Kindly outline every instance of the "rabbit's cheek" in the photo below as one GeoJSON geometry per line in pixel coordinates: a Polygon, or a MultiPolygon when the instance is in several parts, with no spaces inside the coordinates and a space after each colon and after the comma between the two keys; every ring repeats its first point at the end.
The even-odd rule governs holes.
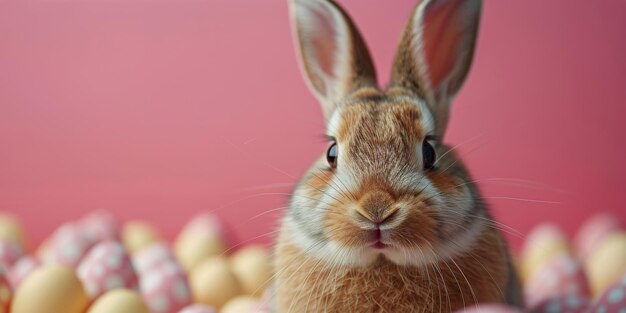
{"type": "MultiPolygon", "coordinates": [[[[437,173],[431,173],[427,176],[432,185],[440,195],[441,203],[436,206],[441,220],[448,223],[455,222],[459,223],[466,219],[468,213],[477,213],[470,211],[481,208],[476,205],[475,200],[476,196],[468,183],[462,179],[449,174],[437,173]]],[[[442,232],[445,234],[445,229],[448,225],[444,223],[442,232]]]]}
{"type": "Polygon", "coordinates": [[[430,172],[427,176],[430,181],[441,193],[446,194],[452,194],[456,193],[459,187],[458,185],[463,181],[457,178],[445,173],[435,172],[430,172]]]}
{"type": "Polygon", "coordinates": [[[410,208],[403,210],[399,215],[400,223],[389,231],[389,241],[401,248],[427,247],[436,241],[438,224],[430,213],[433,209],[423,206],[416,208],[410,208]]]}

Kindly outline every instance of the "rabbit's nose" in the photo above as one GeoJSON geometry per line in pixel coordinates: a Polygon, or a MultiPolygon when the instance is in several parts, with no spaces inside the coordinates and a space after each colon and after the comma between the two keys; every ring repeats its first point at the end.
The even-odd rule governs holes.
{"type": "Polygon", "coordinates": [[[363,217],[377,225],[379,225],[383,223],[396,213],[399,207],[394,206],[394,200],[391,195],[383,191],[373,191],[366,193],[356,207],[356,211],[363,217]]]}

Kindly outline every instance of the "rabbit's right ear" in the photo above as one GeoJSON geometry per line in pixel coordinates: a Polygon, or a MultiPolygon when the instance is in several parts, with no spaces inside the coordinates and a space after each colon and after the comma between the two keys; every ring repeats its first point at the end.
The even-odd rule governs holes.
{"type": "Polygon", "coordinates": [[[474,51],[482,4],[482,0],[419,0],[415,10],[405,30],[397,52],[392,72],[391,87],[400,87],[413,92],[424,98],[435,116],[438,135],[443,135],[447,123],[450,103],[452,99],[460,89],[469,71],[474,51]]]}
{"type": "Polygon", "coordinates": [[[292,25],[296,41],[296,46],[300,59],[300,63],[310,89],[321,104],[325,117],[329,119],[338,101],[361,87],[376,86],[376,74],[368,50],[360,34],[346,13],[333,0],[290,0],[291,7],[292,25]]]}

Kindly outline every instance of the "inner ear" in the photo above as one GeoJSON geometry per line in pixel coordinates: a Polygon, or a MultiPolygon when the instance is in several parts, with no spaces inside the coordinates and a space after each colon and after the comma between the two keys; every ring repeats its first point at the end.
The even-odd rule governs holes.
{"type": "Polygon", "coordinates": [[[482,0],[419,0],[412,16],[405,30],[397,51],[392,73],[391,86],[400,89],[404,88],[409,92],[418,95],[426,101],[432,112],[436,121],[436,132],[437,136],[443,136],[448,120],[450,103],[461,87],[469,71],[474,51],[482,3],[482,0]]]}
{"type": "Polygon", "coordinates": [[[460,18],[461,11],[458,7],[464,3],[459,1],[446,6],[437,6],[433,4],[431,8],[424,13],[423,36],[424,52],[430,76],[430,82],[432,86],[441,86],[448,75],[453,72],[455,66],[459,58],[456,54],[460,49],[459,45],[462,40],[464,30],[454,21],[460,18]]]}
{"type": "Polygon", "coordinates": [[[422,42],[424,55],[429,78],[429,82],[437,98],[448,95],[441,95],[445,92],[456,93],[463,81],[470,65],[473,51],[473,41],[475,37],[468,36],[468,24],[467,20],[472,18],[472,15],[468,16],[468,10],[461,7],[468,4],[463,1],[450,1],[444,5],[438,2],[430,3],[424,13],[422,23],[414,26],[422,28],[422,42]],[[443,87],[446,91],[437,90],[443,87]]]}
{"type": "Polygon", "coordinates": [[[311,48],[314,55],[313,59],[317,62],[320,69],[322,70],[323,74],[329,77],[336,78],[334,71],[334,66],[336,63],[337,40],[328,40],[328,38],[337,38],[337,34],[335,30],[337,26],[332,24],[332,20],[327,19],[319,12],[315,12],[312,16],[313,22],[317,26],[317,31],[310,34],[311,38],[312,46],[311,48]]]}
{"type": "Polygon", "coordinates": [[[336,108],[337,103],[353,92],[364,87],[376,87],[376,78],[374,68],[368,51],[360,34],[349,17],[334,0],[291,0],[293,22],[302,68],[310,88],[322,106],[323,111],[327,120],[336,108]]]}

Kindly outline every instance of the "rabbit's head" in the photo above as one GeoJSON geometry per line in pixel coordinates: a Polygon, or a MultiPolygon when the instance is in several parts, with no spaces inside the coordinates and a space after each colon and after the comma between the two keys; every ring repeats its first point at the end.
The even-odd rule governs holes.
{"type": "Polygon", "coordinates": [[[365,43],[352,21],[336,2],[326,0],[291,0],[292,21],[302,69],[309,87],[320,103],[326,120],[329,148],[304,177],[294,193],[284,221],[294,243],[306,252],[335,264],[360,265],[368,264],[383,256],[397,264],[425,264],[463,252],[483,230],[489,218],[469,177],[453,152],[441,142],[447,123],[451,100],[461,87],[470,67],[475,44],[481,7],[481,0],[423,0],[419,2],[404,32],[395,58],[391,80],[387,88],[378,88],[375,70],[365,43]]]}

